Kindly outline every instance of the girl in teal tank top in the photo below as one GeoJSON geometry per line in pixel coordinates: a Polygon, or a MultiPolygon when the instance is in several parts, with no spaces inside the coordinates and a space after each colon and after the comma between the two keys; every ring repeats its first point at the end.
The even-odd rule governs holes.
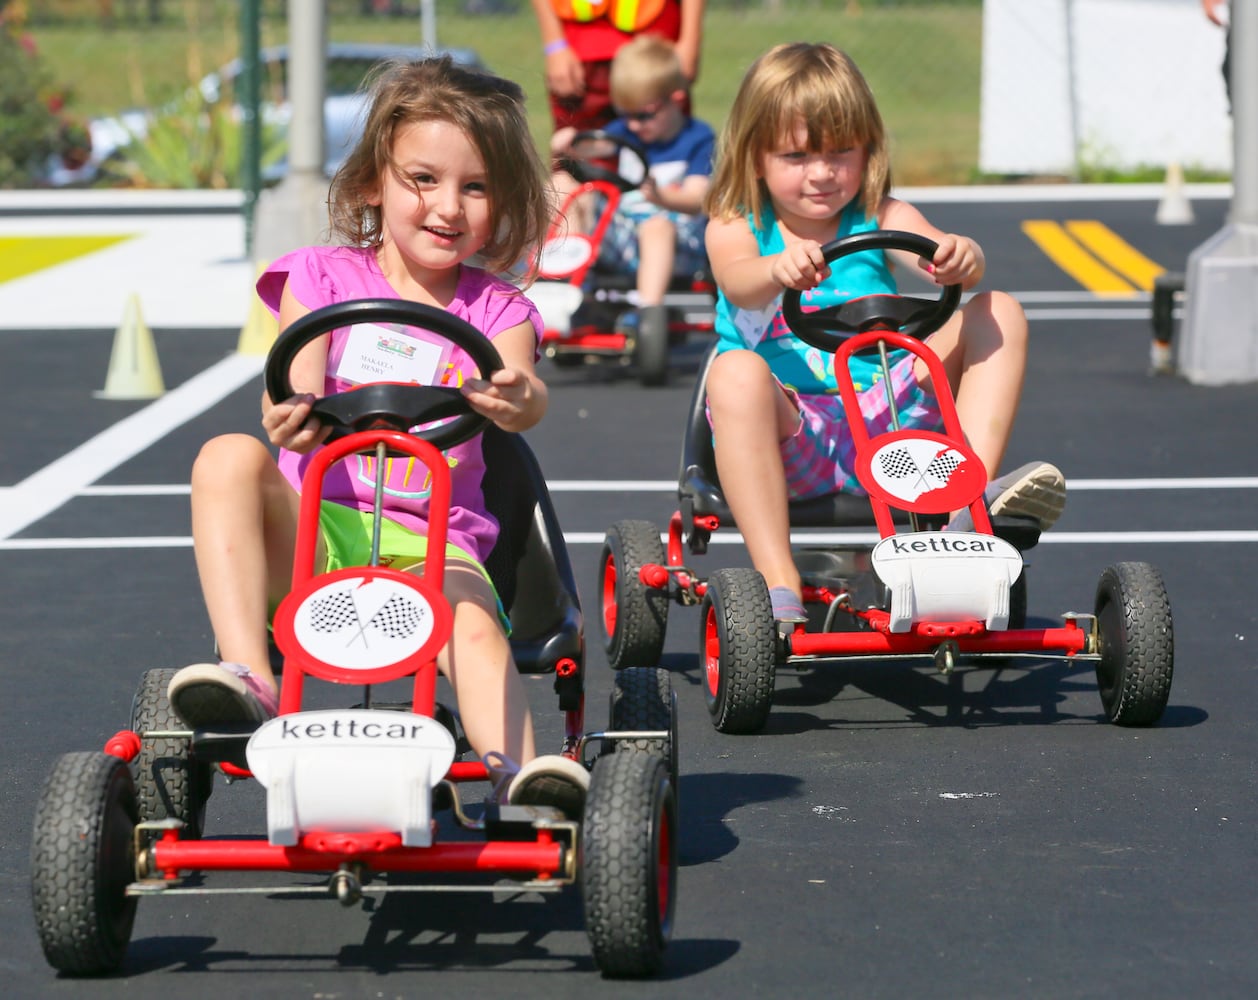
{"type": "MultiPolygon", "coordinates": [[[[782,318],[780,293],[764,310],[739,309],[718,289],[716,328],[719,352],[749,347],[766,360],[780,384],[803,394],[838,394],[833,355],[808,345],[794,335],[782,318]]],[[[804,308],[823,308],[866,295],[897,292],[897,287],[882,251],[868,251],[836,261],[826,282],[803,295],[804,308]]],[[[787,249],[770,205],[763,210],[764,226],[757,226],[754,217],[747,216],[747,224],[755,236],[762,256],[780,253],[787,249]]],[[[879,229],[876,219],[869,218],[854,201],[843,210],[830,240],[879,229]]],[[[881,365],[873,359],[854,357],[849,368],[858,391],[872,385],[881,365]]]]}
{"type": "MultiPolygon", "coordinates": [[[[779,313],[784,288],[799,290],[804,308],[834,304],[859,295],[897,291],[884,253],[871,251],[826,265],[821,247],[839,237],[875,229],[914,232],[938,244],[931,260],[896,252],[899,266],[919,268],[933,283],[973,289],[985,274],[985,256],[975,240],[937,229],[910,203],[891,197],[889,158],[883,123],[868,84],[850,58],[829,44],[792,43],[774,47],[750,66],[724,125],[706,208],[710,218],[705,241],[719,292],[716,324],[719,352],[708,373],[707,394],[719,479],[754,565],[768,584],[778,620],[802,621],[801,581],[790,550],[789,500],[842,491],[863,492],[856,478],[851,420],[863,420],[872,436],[893,426],[937,428],[941,418],[925,365],[906,352],[890,356],[889,387],[881,384],[877,364],[854,358],[851,371],[862,412],[844,414],[831,357],[806,346],[792,334],[779,313]]],[[[975,294],[927,341],[943,363],[967,440],[991,477],[996,475],[1011,434],[1024,376],[1028,331],[1024,311],[1009,294],[989,291],[975,294]]],[[[1033,513],[1047,529],[1065,504],[1064,481],[1056,468],[1040,462],[1029,472],[1021,469],[1014,487],[988,486],[992,513],[1033,513]],[[1022,483],[1034,483],[1039,502],[1030,510],[1022,483]]]]}

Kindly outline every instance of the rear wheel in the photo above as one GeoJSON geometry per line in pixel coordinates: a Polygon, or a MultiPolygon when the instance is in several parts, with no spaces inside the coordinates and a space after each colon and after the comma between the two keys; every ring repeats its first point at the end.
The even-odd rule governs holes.
{"type": "Polygon", "coordinates": [[[701,607],[701,638],[700,661],[704,671],[704,692],[709,713],[716,729],[724,733],[743,734],[756,732],[763,728],[772,706],[776,661],[775,623],[768,590],[761,575],[753,569],[720,569],[711,575],[701,607]]]}
{"type": "Polygon", "coordinates": [[[643,977],[659,972],[672,927],[676,881],[676,799],[666,766],[659,757],[641,753],[614,753],[599,757],[594,766],[585,808],[581,844],[581,878],[587,929],[595,962],[604,975],[611,977],[643,977]]]}
{"type": "Polygon", "coordinates": [[[134,784],[126,762],[99,752],[78,752],[59,757],[45,784],[36,808],[31,861],[32,899],[38,934],[46,959],[52,967],[69,976],[91,976],[113,972],[121,965],[132,931],[137,901],[125,893],[135,876],[135,849],[133,835],[138,816],[134,784]]]}
{"type": "Polygon", "coordinates": [[[645,386],[662,386],[667,380],[669,369],[669,348],[668,309],[662,306],[641,307],[638,317],[639,321],[634,350],[634,359],[641,383],[645,386]]]}
{"type": "Polygon", "coordinates": [[[666,565],[665,550],[656,527],[648,521],[629,520],[616,522],[606,534],[600,558],[600,616],[604,649],[613,670],[636,666],[656,666],[662,656],[668,615],[669,594],[666,588],[656,589],[642,583],[640,569],[647,564],[666,565]]]}
{"type": "Polygon", "coordinates": [[[667,670],[654,667],[626,668],[617,673],[610,697],[609,717],[611,730],[665,731],[669,734],[666,742],[655,739],[628,739],[615,741],[614,750],[648,753],[661,757],[666,761],[670,778],[675,790],[678,784],[678,739],[676,696],[672,688],[671,676],[667,670]]]}
{"type": "Polygon", "coordinates": [[[173,737],[145,737],[144,733],[187,730],[186,726],[170,706],[166,691],[176,670],[162,668],[147,671],[143,676],[132,705],[131,729],[142,737],[140,754],[132,763],[140,821],[151,821],[172,818],[181,820],[185,825],[184,836],[197,839],[203,834],[207,801],[212,791],[213,771],[208,763],[197,760],[192,753],[190,739],[173,737]]]}
{"type": "Polygon", "coordinates": [[[1162,577],[1154,566],[1141,562],[1125,562],[1112,565],[1103,572],[1097,587],[1095,610],[1097,620],[1100,658],[1096,667],[1099,693],[1107,716],[1112,723],[1125,726],[1146,726],[1155,723],[1161,716],[1167,704],[1173,676],[1173,628],[1170,604],[1162,577]]]}

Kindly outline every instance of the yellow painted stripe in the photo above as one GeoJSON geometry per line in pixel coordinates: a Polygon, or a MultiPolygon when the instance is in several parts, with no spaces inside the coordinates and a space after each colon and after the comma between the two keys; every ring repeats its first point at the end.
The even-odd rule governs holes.
{"type": "Polygon", "coordinates": [[[1101,222],[1093,220],[1067,222],[1066,227],[1070,234],[1095,255],[1143,290],[1152,292],[1155,279],[1166,270],[1136,250],[1101,222]]]}
{"type": "Polygon", "coordinates": [[[1092,256],[1070,236],[1062,226],[1051,220],[1028,220],[1021,223],[1024,233],[1059,267],[1086,288],[1097,293],[1121,294],[1134,292],[1133,286],[1092,256]]]}
{"type": "Polygon", "coordinates": [[[131,234],[117,235],[28,237],[0,237],[0,282],[11,280],[97,251],[131,238],[131,234]]]}

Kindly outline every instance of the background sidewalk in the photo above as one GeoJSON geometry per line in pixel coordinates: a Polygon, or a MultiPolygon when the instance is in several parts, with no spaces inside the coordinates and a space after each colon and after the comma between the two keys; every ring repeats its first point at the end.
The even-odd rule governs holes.
{"type": "Polygon", "coordinates": [[[241,328],[248,318],[256,265],[245,256],[245,236],[239,192],[110,191],[46,192],[0,192],[0,242],[19,261],[29,254],[54,253],[59,247],[71,256],[14,277],[0,269],[0,330],[71,329],[112,329],[118,326],[130,295],[138,296],[143,318],[150,327],[205,328],[241,328]],[[74,257],[72,237],[120,236],[119,242],[74,257]]]}

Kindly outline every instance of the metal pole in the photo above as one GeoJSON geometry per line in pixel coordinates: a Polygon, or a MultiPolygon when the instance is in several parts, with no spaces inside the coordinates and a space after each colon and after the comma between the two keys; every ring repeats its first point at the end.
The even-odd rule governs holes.
{"type": "Polygon", "coordinates": [[[326,41],[327,14],[325,4],[316,0],[288,0],[288,91],[291,113],[288,135],[288,170],[281,183],[262,192],[258,203],[257,234],[254,255],[256,260],[268,262],[297,247],[323,243],[327,220],[328,182],[323,173],[325,158],[324,124],[326,41]]]}
{"type": "Polygon", "coordinates": [[[421,34],[423,46],[430,51],[435,51],[437,45],[436,30],[435,0],[421,0],[421,34]]]}
{"type": "Polygon", "coordinates": [[[1234,149],[1232,205],[1224,227],[1189,254],[1185,295],[1183,330],[1176,357],[1178,369],[1191,383],[1209,385],[1258,381],[1258,0],[1233,0],[1230,7],[1232,120],[1234,149]]]}
{"type": "Polygon", "coordinates": [[[245,256],[252,260],[254,237],[254,223],[256,204],[261,186],[260,168],[261,152],[260,79],[260,43],[259,0],[243,0],[241,7],[241,62],[240,91],[242,144],[241,151],[241,179],[243,194],[242,206],[245,234],[245,256]]]}
{"type": "Polygon", "coordinates": [[[323,3],[306,0],[289,0],[289,49],[288,82],[291,113],[288,135],[288,169],[291,176],[321,176],[323,168],[323,123],[325,88],[326,11],[323,3]]]}
{"type": "Polygon", "coordinates": [[[1229,218],[1231,222],[1258,225],[1258,0],[1232,0],[1230,7],[1231,83],[1234,148],[1233,179],[1233,199],[1229,218]]]}

